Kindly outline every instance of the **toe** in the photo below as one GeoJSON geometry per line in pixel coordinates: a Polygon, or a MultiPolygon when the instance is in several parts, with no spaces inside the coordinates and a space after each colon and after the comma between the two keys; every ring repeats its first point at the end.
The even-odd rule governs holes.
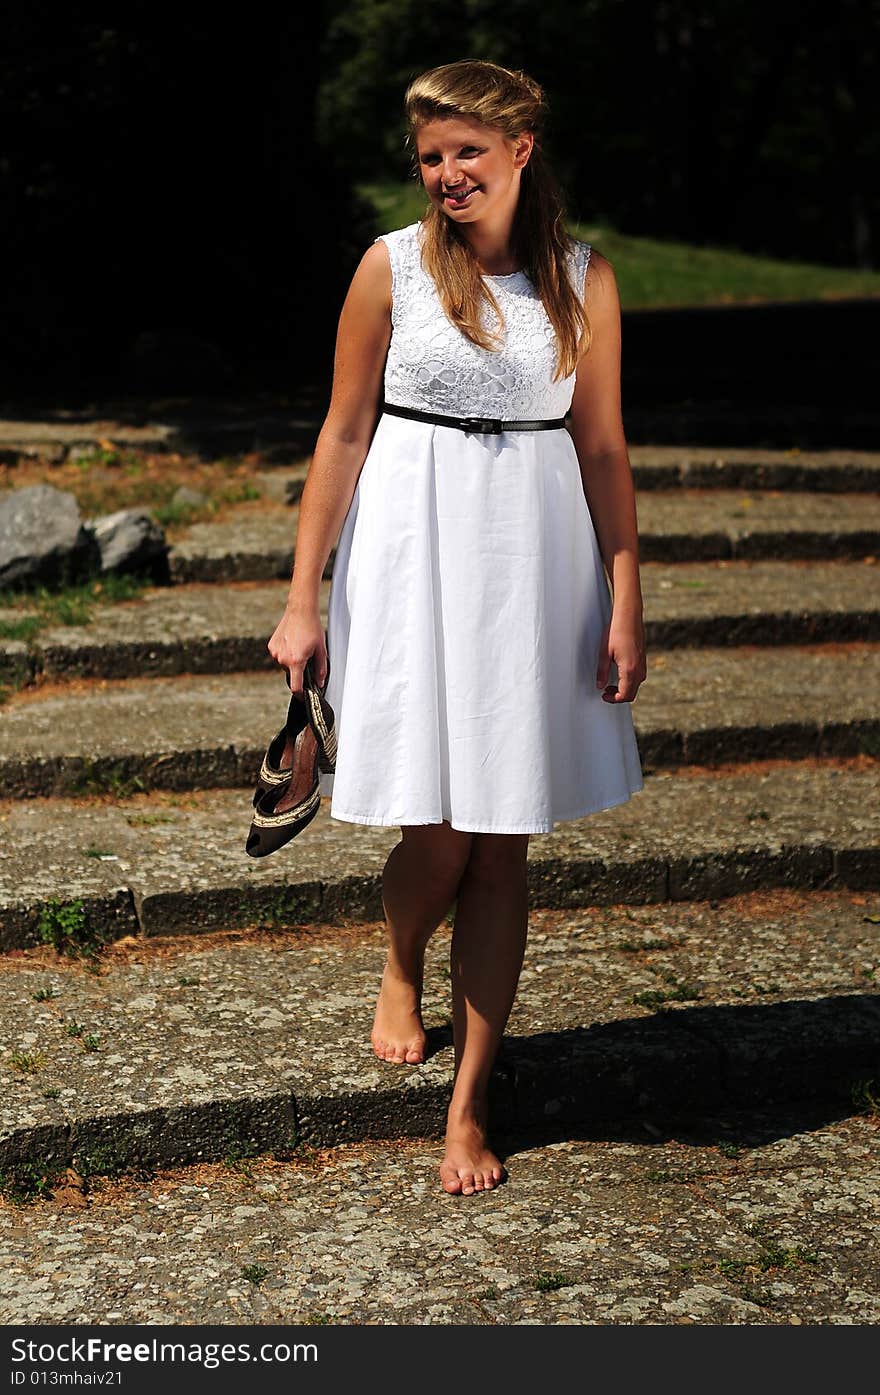
{"type": "Polygon", "coordinates": [[[470,1171],[464,1171],[459,1173],[461,1180],[463,1194],[471,1194],[475,1191],[474,1178],[474,1174],[470,1171]]]}
{"type": "Polygon", "coordinates": [[[456,1175],[451,1175],[441,1172],[441,1177],[442,1185],[445,1191],[451,1194],[458,1194],[461,1190],[461,1179],[456,1175]]]}

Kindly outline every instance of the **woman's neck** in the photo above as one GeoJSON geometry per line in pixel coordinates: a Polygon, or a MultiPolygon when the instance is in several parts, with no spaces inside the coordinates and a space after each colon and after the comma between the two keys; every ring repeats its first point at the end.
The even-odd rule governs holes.
{"type": "Polygon", "coordinates": [[[484,275],[507,275],[519,270],[512,244],[513,217],[512,213],[499,215],[490,223],[483,219],[461,227],[462,236],[467,240],[484,275]]]}

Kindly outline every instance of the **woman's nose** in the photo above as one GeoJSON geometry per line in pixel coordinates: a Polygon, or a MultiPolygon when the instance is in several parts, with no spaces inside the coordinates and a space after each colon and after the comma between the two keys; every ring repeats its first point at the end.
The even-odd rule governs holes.
{"type": "Polygon", "coordinates": [[[456,161],[451,158],[448,160],[444,161],[442,172],[443,181],[446,188],[453,188],[461,182],[461,176],[456,161]]]}

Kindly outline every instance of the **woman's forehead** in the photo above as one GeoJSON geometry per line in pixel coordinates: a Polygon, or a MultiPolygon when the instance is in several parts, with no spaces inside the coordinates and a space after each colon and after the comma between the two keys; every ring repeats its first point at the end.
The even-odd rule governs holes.
{"type": "Polygon", "coordinates": [[[424,150],[431,146],[454,145],[460,144],[467,138],[477,137],[483,140],[502,140],[502,134],[474,119],[463,115],[449,118],[436,118],[422,124],[416,131],[416,142],[419,150],[424,150]]]}

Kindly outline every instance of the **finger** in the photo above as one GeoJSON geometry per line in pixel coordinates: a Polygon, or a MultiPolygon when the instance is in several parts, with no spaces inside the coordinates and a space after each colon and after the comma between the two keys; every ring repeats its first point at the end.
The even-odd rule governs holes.
{"type": "Polygon", "coordinates": [[[302,697],[304,692],[303,685],[303,676],[304,664],[295,664],[285,669],[287,677],[287,684],[292,694],[302,697]]]}

